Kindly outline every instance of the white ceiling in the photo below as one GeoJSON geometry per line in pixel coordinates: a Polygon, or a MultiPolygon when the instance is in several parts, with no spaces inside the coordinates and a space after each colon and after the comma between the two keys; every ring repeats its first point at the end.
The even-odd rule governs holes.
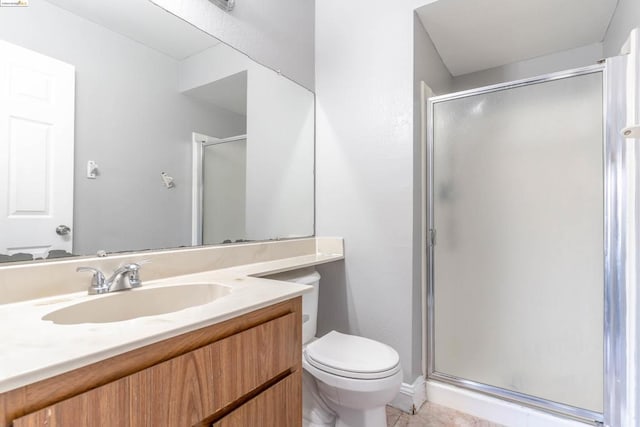
{"type": "Polygon", "coordinates": [[[418,15],[450,73],[456,76],[499,66],[564,50],[583,46],[602,41],[616,7],[618,0],[437,0],[418,9],[418,15]]]}
{"type": "Polygon", "coordinates": [[[107,0],[103,1],[75,0],[47,0],[66,10],[132,39],[179,60],[183,59],[220,43],[220,41],[165,11],[148,0],[107,0]]]}

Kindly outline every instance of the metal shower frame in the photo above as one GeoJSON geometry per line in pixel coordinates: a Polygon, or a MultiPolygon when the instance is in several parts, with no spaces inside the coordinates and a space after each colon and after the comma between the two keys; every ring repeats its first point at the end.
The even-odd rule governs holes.
{"type": "Polygon", "coordinates": [[[604,348],[604,412],[600,413],[473,381],[439,372],[435,370],[434,261],[434,250],[433,239],[427,238],[427,379],[443,382],[562,416],[601,425],[616,427],[626,425],[628,406],[633,404],[634,393],[629,391],[628,380],[631,368],[627,361],[630,353],[637,345],[637,339],[627,332],[630,327],[626,318],[627,313],[636,311],[635,300],[629,297],[629,278],[633,273],[626,242],[627,225],[631,219],[628,207],[635,199],[628,195],[628,176],[635,176],[635,163],[631,158],[633,154],[618,131],[625,126],[626,105],[613,95],[626,90],[625,80],[626,57],[621,56],[608,59],[599,64],[455,93],[432,97],[427,100],[427,192],[427,236],[434,235],[434,192],[433,188],[434,170],[433,160],[434,136],[433,118],[435,104],[456,99],[594,73],[602,73],[603,105],[604,232],[604,348]]]}

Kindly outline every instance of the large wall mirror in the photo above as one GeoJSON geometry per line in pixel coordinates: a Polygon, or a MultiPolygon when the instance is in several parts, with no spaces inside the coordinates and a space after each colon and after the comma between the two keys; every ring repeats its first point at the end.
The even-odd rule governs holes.
{"type": "Polygon", "coordinates": [[[309,236],[314,234],[314,94],[146,0],[131,0],[123,2],[88,2],[84,0],[30,0],[28,7],[0,7],[0,261],[22,261],[72,255],[95,255],[98,251],[115,252],[309,236]]]}

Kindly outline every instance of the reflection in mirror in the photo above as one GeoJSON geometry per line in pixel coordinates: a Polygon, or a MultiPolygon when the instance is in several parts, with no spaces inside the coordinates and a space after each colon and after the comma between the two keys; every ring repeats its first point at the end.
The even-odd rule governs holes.
{"type": "Polygon", "coordinates": [[[200,148],[197,144],[194,149],[201,149],[203,183],[200,203],[201,217],[195,224],[202,224],[202,233],[201,240],[197,240],[194,244],[212,244],[240,239],[246,235],[246,169],[247,155],[246,136],[241,136],[214,141],[210,138],[199,137],[199,141],[203,141],[200,148]]]}
{"type": "Polygon", "coordinates": [[[102,249],[109,252],[166,248],[223,242],[308,236],[313,234],[314,94],[145,0],[90,2],[82,0],[31,0],[26,8],[0,8],[0,262],[71,255],[91,255],[102,249]],[[224,141],[245,134],[244,153],[236,155],[236,167],[226,160],[223,146],[211,145],[211,153],[194,134],[210,141],[224,141]]]}

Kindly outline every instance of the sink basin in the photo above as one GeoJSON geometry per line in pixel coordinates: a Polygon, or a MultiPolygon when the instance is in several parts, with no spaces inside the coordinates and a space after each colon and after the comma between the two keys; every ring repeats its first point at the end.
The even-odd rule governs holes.
{"type": "Polygon", "coordinates": [[[151,288],[141,288],[117,292],[101,297],[81,302],[49,313],[42,318],[57,324],[105,323],[122,321],[135,318],[169,313],[209,303],[230,293],[230,287],[216,284],[204,283],[194,283],[181,285],[151,288]]]}

